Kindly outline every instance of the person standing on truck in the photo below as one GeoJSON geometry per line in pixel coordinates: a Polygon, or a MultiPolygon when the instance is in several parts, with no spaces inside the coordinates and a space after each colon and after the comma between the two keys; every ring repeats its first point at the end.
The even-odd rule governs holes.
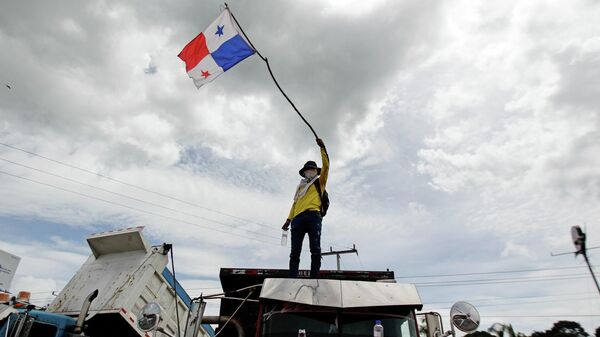
{"type": "Polygon", "coordinates": [[[305,235],[308,234],[311,257],[311,263],[310,278],[318,278],[321,264],[321,251],[320,242],[322,222],[322,200],[328,176],[329,166],[329,158],[323,141],[318,137],[316,141],[320,148],[322,160],[322,168],[319,168],[314,161],[307,161],[298,173],[303,177],[296,190],[293,203],[287,219],[282,227],[285,232],[291,227],[291,249],[289,265],[290,277],[297,277],[299,268],[302,245],[305,235]]]}

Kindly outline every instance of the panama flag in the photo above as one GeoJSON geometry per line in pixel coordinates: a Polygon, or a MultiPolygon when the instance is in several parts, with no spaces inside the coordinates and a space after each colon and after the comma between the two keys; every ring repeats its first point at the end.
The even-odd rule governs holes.
{"type": "Polygon", "coordinates": [[[202,32],[185,46],[178,56],[186,65],[186,71],[193,80],[197,88],[213,80],[221,74],[251,55],[255,52],[241,36],[234,25],[229,11],[226,9],[221,13],[219,17],[202,32]]]}

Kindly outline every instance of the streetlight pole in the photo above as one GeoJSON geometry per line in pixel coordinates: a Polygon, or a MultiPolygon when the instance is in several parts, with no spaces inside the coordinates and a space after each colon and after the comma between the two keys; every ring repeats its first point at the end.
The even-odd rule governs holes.
{"type": "Polygon", "coordinates": [[[583,255],[585,261],[588,267],[598,291],[600,294],[600,287],[594,273],[588,258],[587,254],[586,241],[586,235],[579,226],[573,226],[571,229],[572,238],[576,249],[575,256],[579,255],[579,254],[583,255]]]}
{"type": "Polygon", "coordinates": [[[588,258],[587,255],[588,254],[583,254],[585,260],[587,264],[591,274],[596,286],[599,293],[600,293],[600,287],[598,281],[595,276],[588,258]]]}

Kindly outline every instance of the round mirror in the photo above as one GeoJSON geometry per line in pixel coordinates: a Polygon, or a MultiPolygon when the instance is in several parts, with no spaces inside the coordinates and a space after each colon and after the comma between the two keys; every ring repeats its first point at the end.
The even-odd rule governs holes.
{"type": "Polygon", "coordinates": [[[478,312],[473,305],[469,303],[460,301],[462,302],[457,302],[451,307],[450,314],[451,320],[453,325],[458,329],[464,332],[469,333],[475,331],[478,327],[480,323],[480,316],[478,312]]]}
{"type": "Polygon", "coordinates": [[[140,317],[138,317],[138,326],[141,330],[145,331],[149,331],[155,329],[158,325],[160,321],[160,316],[161,310],[160,306],[156,303],[151,302],[145,305],[142,309],[140,313],[140,317]]]}

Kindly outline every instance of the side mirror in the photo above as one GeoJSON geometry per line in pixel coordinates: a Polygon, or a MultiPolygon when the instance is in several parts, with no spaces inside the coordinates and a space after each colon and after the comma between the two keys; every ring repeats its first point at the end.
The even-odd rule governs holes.
{"type": "Polygon", "coordinates": [[[439,313],[435,312],[423,313],[424,318],[426,337],[443,337],[443,327],[441,317],[439,313]]]}
{"type": "Polygon", "coordinates": [[[201,298],[200,302],[192,302],[192,305],[188,315],[188,318],[184,335],[186,337],[194,337],[199,336],[199,331],[202,321],[204,314],[206,303],[201,298]]]}
{"type": "Polygon", "coordinates": [[[140,317],[138,317],[137,323],[139,328],[145,332],[157,329],[160,322],[161,307],[156,303],[152,302],[145,305],[142,309],[140,313],[140,317]]]}
{"type": "Polygon", "coordinates": [[[469,333],[475,331],[478,327],[480,323],[480,316],[477,310],[472,304],[465,302],[460,301],[455,303],[451,308],[450,312],[450,316],[452,325],[458,329],[463,332],[469,333]]]}

